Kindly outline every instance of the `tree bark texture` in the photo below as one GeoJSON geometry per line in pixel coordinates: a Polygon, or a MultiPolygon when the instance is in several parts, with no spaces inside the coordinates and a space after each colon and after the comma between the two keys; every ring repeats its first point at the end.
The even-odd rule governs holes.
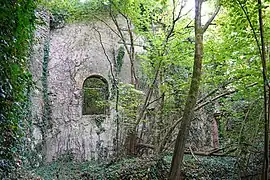
{"type": "Polygon", "coordinates": [[[186,138],[189,130],[190,124],[194,111],[197,99],[199,88],[201,76],[202,63],[203,49],[203,29],[201,23],[201,8],[203,0],[195,0],[195,52],[194,59],[193,72],[192,79],[188,96],[186,102],[184,110],[184,112],[181,124],[178,135],[176,140],[173,157],[171,164],[171,167],[169,177],[170,180],[176,180],[183,179],[183,177],[181,177],[181,171],[183,158],[184,154],[186,138]]]}

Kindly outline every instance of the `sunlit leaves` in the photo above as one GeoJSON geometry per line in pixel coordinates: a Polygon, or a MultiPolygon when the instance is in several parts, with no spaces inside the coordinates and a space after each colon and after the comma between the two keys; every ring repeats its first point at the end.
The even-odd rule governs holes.
{"type": "Polygon", "coordinates": [[[40,0],[40,5],[44,6],[53,15],[54,19],[54,21],[60,21],[71,22],[78,21],[93,20],[96,16],[101,15],[105,17],[107,16],[108,12],[108,1],[103,0],[105,1],[90,0],[92,1],[84,0],[86,1],[78,0],[60,0],[62,1],[57,0],[53,0],[49,1],[45,0],[40,0]]]}
{"type": "MultiPolygon", "coordinates": [[[[234,94],[225,97],[218,101],[223,115],[219,121],[220,125],[220,135],[222,144],[229,147],[233,146],[237,148],[236,154],[248,163],[249,159],[247,159],[246,153],[251,151],[252,147],[248,144],[254,144],[259,145],[262,141],[262,133],[259,132],[263,125],[262,117],[263,81],[261,71],[260,53],[258,48],[258,44],[255,35],[259,40],[257,6],[255,1],[245,1],[238,0],[234,1],[223,1],[223,12],[216,21],[215,28],[210,29],[210,33],[207,34],[205,48],[205,63],[204,86],[207,90],[210,87],[220,87],[219,91],[237,90],[234,94]],[[224,87],[219,85],[230,83],[224,87]]],[[[269,20],[265,19],[265,28],[269,27],[269,20]]]]}

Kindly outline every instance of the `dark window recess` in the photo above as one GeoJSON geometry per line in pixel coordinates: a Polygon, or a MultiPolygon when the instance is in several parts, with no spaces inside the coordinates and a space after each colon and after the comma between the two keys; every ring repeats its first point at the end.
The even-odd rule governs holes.
{"type": "Polygon", "coordinates": [[[108,89],[108,85],[107,81],[103,78],[99,76],[91,76],[84,81],[83,88],[83,103],[82,114],[85,115],[90,115],[107,114],[108,106],[108,100],[109,94],[108,89]]]}

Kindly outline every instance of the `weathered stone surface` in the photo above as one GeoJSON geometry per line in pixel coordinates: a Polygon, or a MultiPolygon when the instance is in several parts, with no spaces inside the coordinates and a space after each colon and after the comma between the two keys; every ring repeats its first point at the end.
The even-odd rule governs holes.
{"type": "Polygon", "coordinates": [[[43,69],[44,51],[44,46],[46,41],[48,40],[50,32],[49,25],[50,18],[49,17],[49,13],[45,11],[37,11],[36,13],[37,19],[39,23],[37,23],[36,28],[37,29],[34,35],[34,43],[32,47],[31,58],[31,62],[30,70],[32,74],[32,78],[34,83],[34,87],[31,96],[31,100],[32,104],[31,109],[33,119],[33,123],[35,127],[33,131],[34,140],[34,144],[39,144],[42,140],[42,135],[39,127],[41,120],[42,122],[44,104],[43,97],[42,76],[43,69]]]}
{"type": "MultiPolygon", "coordinates": [[[[50,50],[48,68],[48,92],[49,96],[51,113],[49,118],[52,122],[52,126],[49,130],[45,140],[46,144],[46,160],[50,161],[67,152],[74,154],[75,158],[80,160],[103,159],[112,154],[114,149],[113,140],[115,136],[113,120],[111,113],[99,116],[89,115],[82,115],[83,89],[82,89],[84,80],[92,75],[98,75],[105,78],[111,88],[111,82],[110,65],[109,60],[113,62],[113,51],[117,51],[120,46],[119,39],[108,27],[102,23],[88,24],[79,23],[77,24],[70,24],[61,29],[53,30],[49,32],[48,25],[38,28],[37,34],[43,37],[38,42],[34,50],[35,53],[32,65],[34,79],[41,88],[35,90],[33,96],[33,112],[37,118],[42,119],[42,110],[43,106],[41,77],[42,79],[42,65],[44,53],[44,42],[50,32],[50,50]],[[96,118],[102,118],[102,124],[96,124],[96,118]],[[97,30],[100,33],[104,50],[102,47],[97,30]],[[110,58],[107,60],[106,54],[110,58]]],[[[125,57],[120,77],[121,81],[125,83],[130,83],[130,61],[125,57]]],[[[34,130],[36,139],[41,137],[39,127],[34,130]]]]}
{"type": "Polygon", "coordinates": [[[189,133],[189,137],[187,142],[186,147],[190,147],[194,150],[199,151],[203,151],[207,150],[212,149],[213,143],[212,145],[213,140],[212,133],[212,126],[213,122],[212,122],[214,118],[213,115],[206,112],[205,109],[201,108],[197,113],[196,112],[193,120],[191,123],[191,125],[189,133]]]}

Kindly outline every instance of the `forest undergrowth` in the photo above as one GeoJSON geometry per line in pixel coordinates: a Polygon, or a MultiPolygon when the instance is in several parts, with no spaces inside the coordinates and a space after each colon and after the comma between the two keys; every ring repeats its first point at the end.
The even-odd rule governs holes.
{"type": "MultiPolygon", "coordinates": [[[[46,180],[59,179],[88,180],[107,180],[127,179],[140,180],[144,179],[155,180],[160,180],[167,179],[172,155],[168,155],[161,159],[155,157],[135,158],[130,157],[108,162],[100,163],[92,161],[79,162],[70,160],[70,156],[63,157],[49,164],[30,170],[31,176],[29,174],[21,177],[23,179],[31,178],[34,179],[42,179],[46,180]]],[[[239,179],[240,175],[238,161],[235,157],[201,156],[185,155],[184,162],[183,176],[187,179],[206,179],[204,180],[213,179],[231,179],[229,180],[239,179]]]]}

